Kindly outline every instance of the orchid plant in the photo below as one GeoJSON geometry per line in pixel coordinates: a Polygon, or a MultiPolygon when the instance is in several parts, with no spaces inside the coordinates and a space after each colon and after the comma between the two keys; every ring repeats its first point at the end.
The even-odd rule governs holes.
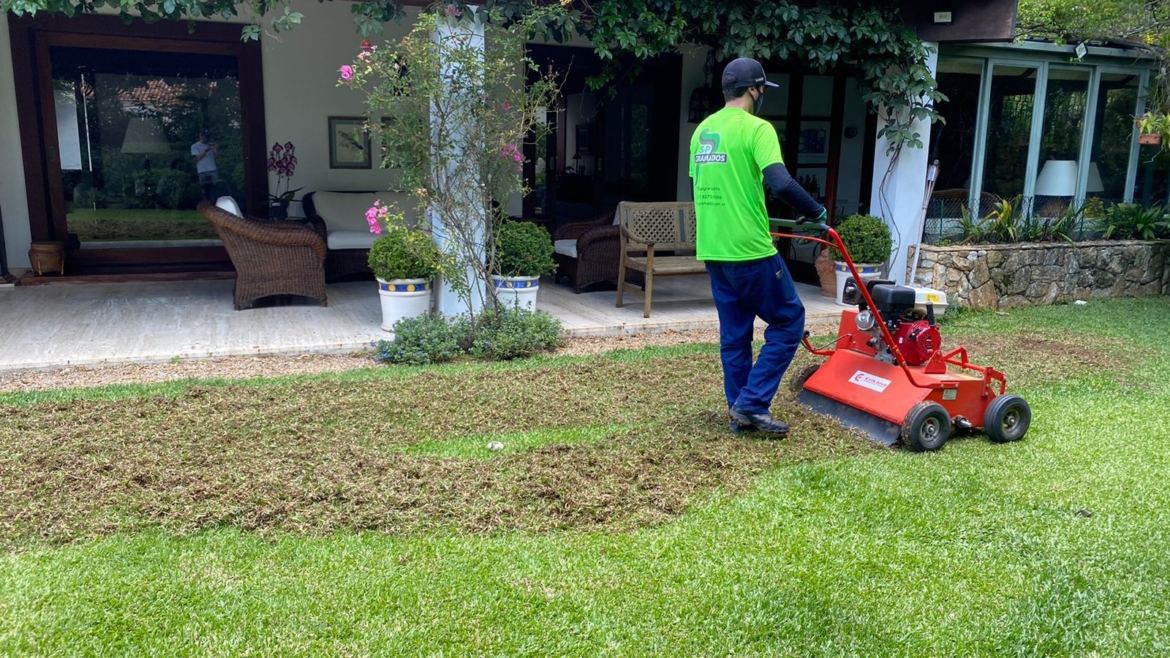
{"type": "Polygon", "coordinates": [[[291,179],[294,175],[297,163],[297,159],[295,155],[295,146],[291,141],[284,144],[275,143],[270,150],[268,161],[268,171],[277,174],[276,194],[270,195],[270,201],[273,206],[277,206],[286,211],[290,203],[294,200],[295,194],[305,188],[290,189],[291,179]]]}

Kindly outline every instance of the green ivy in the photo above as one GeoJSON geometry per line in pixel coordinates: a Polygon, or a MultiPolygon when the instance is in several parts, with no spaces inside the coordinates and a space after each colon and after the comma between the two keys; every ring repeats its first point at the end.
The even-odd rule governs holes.
{"type": "MultiPolygon", "coordinates": [[[[579,34],[589,39],[599,57],[609,64],[604,73],[590,80],[594,88],[605,88],[627,69],[630,57],[637,64],[662,53],[678,52],[690,43],[716,47],[725,57],[744,56],[770,61],[797,62],[820,73],[844,64],[861,71],[866,101],[883,116],[879,136],[888,139],[890,154],[905,146],[922,147],[924,137],[915,127],[915,121],[941,121],[932,104],[945,100],[926,64],[931,52],[903,22],[896,9],[874,5],[849,8],[835,5],[798,3],[788,0],[604,0],[584,5],[589,11],[569,10],[542,13],[537,34],[560,44],[579,34]]],[[[263,27],[256,21],[242,29],[243,39],[258,39],[262,31],[282,32],[300,24],[304,16],[291,10],[284,0],[0,0],[0,9],[20,14],[44,11],[72,16],[106,6],[117,7],[126,21],[140,15],[147,23],[163,19],[187,20],[236,17],[241,6],[268,20],[263,27]]],[[[365,37],[381,33],[384,23],[405,18],[400,0],[367,0],[353,3],[351,9],[358,31],[365,37]]],[[[487,0],[484,7],[511,22],[531,14],[536,4],[528,0],[487,0]]],[[[447,6],[468,12],[469,4],[459,0],[447,6]]]]}

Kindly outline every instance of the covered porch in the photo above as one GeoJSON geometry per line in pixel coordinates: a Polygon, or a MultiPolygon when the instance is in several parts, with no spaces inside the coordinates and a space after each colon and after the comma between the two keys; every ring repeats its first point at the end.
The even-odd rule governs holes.
{"type": "MultiPolygon", "coordinates": [[[[335,353],[369,349],[371,342],[390,336],[382,331],[379,299],[372,282],[362,281],[328,285],[328,308],[297,299],[238,312],[232,309],[232,278],[202,280],[39,285],[0,290],[5,311],[0,318],[0,372],[42,368],[164,362],[170,360],[270,354],[335,353]]],[[[705,275],[669,278],[655,284],[652,317],[643,319],[641,295],[627,293],[626,307],[616,308],[614,290],[575,294],[570,288],[543,280],[537,307],[562,321],[567,337],[608,336],[718,328],[718,320],[705,275]]],[[[815,287],[797,283],[810,323],[837,322],[841,309],[815,287]]]]}

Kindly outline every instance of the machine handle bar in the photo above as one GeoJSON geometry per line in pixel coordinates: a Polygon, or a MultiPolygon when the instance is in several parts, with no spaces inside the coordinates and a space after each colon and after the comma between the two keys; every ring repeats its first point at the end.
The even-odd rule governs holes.
{"type": "MultiPolygon", "coordinates": [[[[886,344],[894,356],[897,363],[905,373],[911,384],[918,388],[936,388],[933,382],[921,382],[910,369],[907,362],[895,342],[894,338],[873,301],[868,288],[864,283],[845,245],[835,230],[825,223],[813,223],[796,220],[775,219],[769,218],[769,223],[772,228],[808,229],[827,234],[827,239],[804,234],[790,234],[771,232],[772,237],[813,241],[837,249],[841,254],[868,308],[875,317],[876,325],[879,329],[886,344]]],[[[807,338],[805,342],[807,348],[807,338]]]]}

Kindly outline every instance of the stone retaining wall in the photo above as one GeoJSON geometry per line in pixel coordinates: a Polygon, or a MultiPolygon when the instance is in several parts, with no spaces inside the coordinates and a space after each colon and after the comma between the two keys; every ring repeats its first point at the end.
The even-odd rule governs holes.
{"type": "MultiPolygon", "coordinates": [[[[982,309],[1052,304],[1099,297],[1143,296],[1170,294],[1170,241],[1096,241],[1076,243],[1041,243],[939,247],[925,244],[914,283],[947,291],[949,302],[965,308],[982,309]]],[[[907,276],[913,263],[914,251],[911,247],[907,276]]]]}

